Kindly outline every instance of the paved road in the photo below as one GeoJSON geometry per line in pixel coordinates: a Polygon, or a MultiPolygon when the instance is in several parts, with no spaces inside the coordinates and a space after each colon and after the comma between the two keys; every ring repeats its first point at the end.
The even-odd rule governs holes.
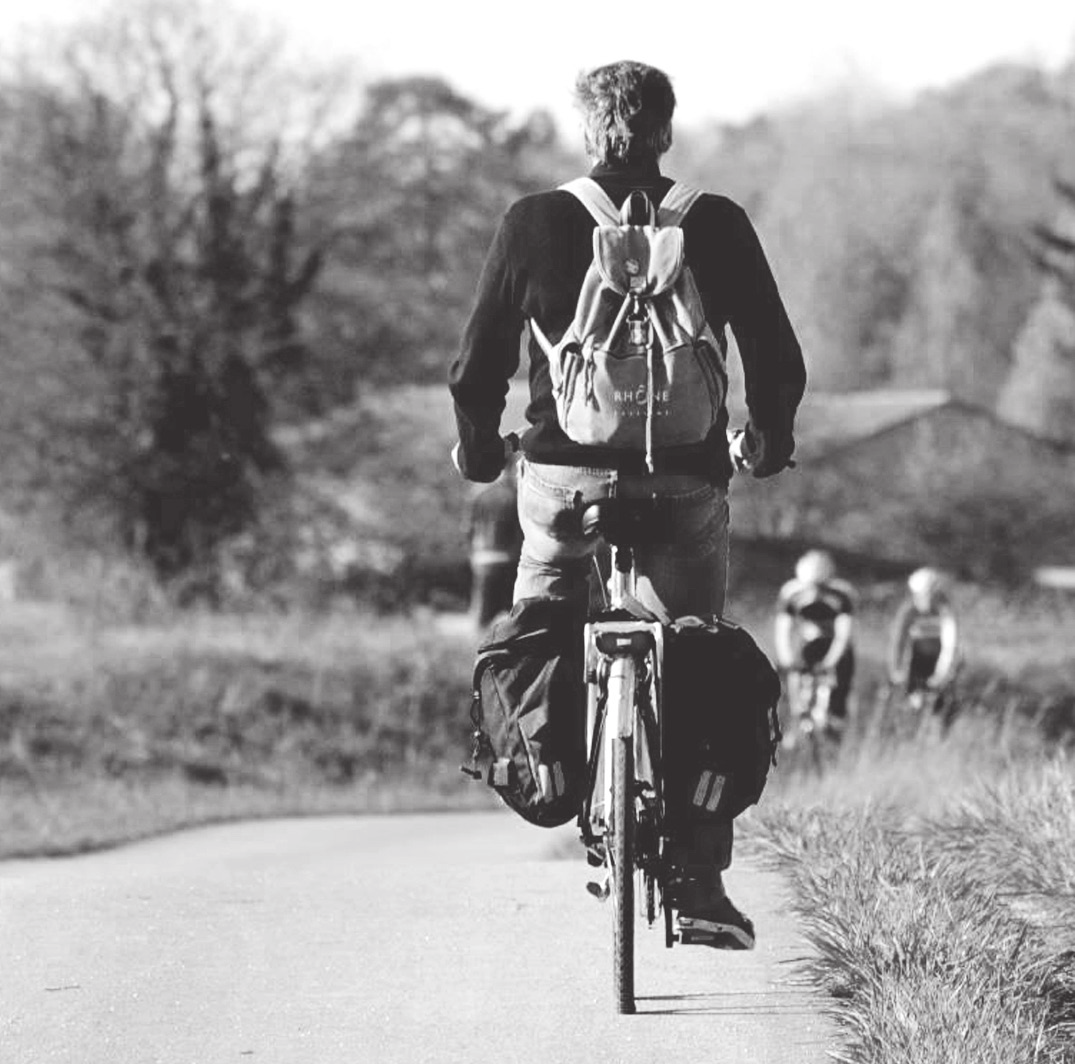
{"type": "Polygon", "coordinates": [[[639,1016],[613,1015],[609,966],[611,913],[583,890],[589,871],[579,859],[562,859],[567,835],[531,828],[507,813],[272,821],[210,828],[73,860],[0,863],[0,1060],[5,1064],[397,1064],[561,1064],[657,1064],[815,1064],[837,1043],[816,999],[796,982],[791,962],[806,951],[782,909],[780,880],[743,864],[728,875],[731,892],[755,917],[761,942],[753,953],[720,953],[701,947],[665,949],[660,931],[640,933],[638,972],[639,1016]]]}

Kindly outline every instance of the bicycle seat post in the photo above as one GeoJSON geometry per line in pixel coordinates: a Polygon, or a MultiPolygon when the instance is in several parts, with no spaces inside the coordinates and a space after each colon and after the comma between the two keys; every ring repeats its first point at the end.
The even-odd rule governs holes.
{"type": "Polygon", "coordinates": [[[612,543],[611,548],[610,605],[612,609],[623,608],[629,595],[633,595],[633,589],[630,585],[630,579],[633,562],[632,548],[612,543]]]}

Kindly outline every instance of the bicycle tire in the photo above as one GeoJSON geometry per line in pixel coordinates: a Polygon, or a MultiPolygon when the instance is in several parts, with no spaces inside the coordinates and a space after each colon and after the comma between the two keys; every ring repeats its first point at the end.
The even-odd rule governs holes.
{"type": "Polygon", "coordinates": [[[612,741],[612,782],[611,843],[610,850],[614,925],[613,974],[615,999],[618,1013],[632,1015],[635,1011],[634,982],[634,847],[633,752],[631,740],[615,736],[612,741]]]}

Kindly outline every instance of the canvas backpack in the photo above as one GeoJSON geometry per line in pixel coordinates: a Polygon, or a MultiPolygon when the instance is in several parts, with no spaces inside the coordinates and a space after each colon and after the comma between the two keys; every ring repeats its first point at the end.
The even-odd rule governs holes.
{"type": "Polygon", "coordinates": [[[563,825],[576,815],[587,778],[584,747],[585,695],[582,661],[584,607],[566,600],[532,597],[516,603],[510,614],[496,621],[478,649],[473,679],[471,717],[474,728],[472,756],[462,771],[492,786],[505,804],[531,823],[547,827],[563,825]]]}
{"type": "Polygon", "coordinates": [[[584,176],[560,187],[576,196],[595,219],[593,257],[580,290],[572,323],[556,344],[551,343],[536,321],[530,319],[531,332],[548,357],[558,421],[568,438],[580,444],[645,452],[647,468],[653,472],[653,451],[658,448],[702,442],[716,423],[726,397],[725,342],[708,325],[696,285],[684,256],[684,238],[680,223],[701,192],[676,181],[655,210],[645,193],[633,191],[619,211],[598,183],[584,176]],[[644,224],[632,224],[629,220],[642,215],[644,224]]]}

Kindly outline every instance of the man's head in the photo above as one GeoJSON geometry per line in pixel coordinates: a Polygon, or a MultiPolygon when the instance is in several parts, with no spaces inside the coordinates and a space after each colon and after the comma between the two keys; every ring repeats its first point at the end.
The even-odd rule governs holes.
{"type": "Polygon", "coordinates": [[[929,610],[943,593],[945,589],[945,580],[943,574],[937,570],[929,567],[924,567],[914,571],[908,579],[908,587],[916,607],[921,610],[929,610]]]}
{"type": "Polygon", "coordinates": [[[817,586],[832,580],[836,573],[836,567],[831,555],[821,550],[810,550],[799,559],[796,565],[795,574],[800,583],[811,586],[817,586]]]}
{"type": "Polygon", "coordinates": [[[672,118],[676,101],[670,80],[662,71],[639,62],[619,61],[581,74],[576,81],[575,98],[582,115],[587,153],[594,162],[607,164],[654,161],[667,151],[672,143],[672,118]]]}

